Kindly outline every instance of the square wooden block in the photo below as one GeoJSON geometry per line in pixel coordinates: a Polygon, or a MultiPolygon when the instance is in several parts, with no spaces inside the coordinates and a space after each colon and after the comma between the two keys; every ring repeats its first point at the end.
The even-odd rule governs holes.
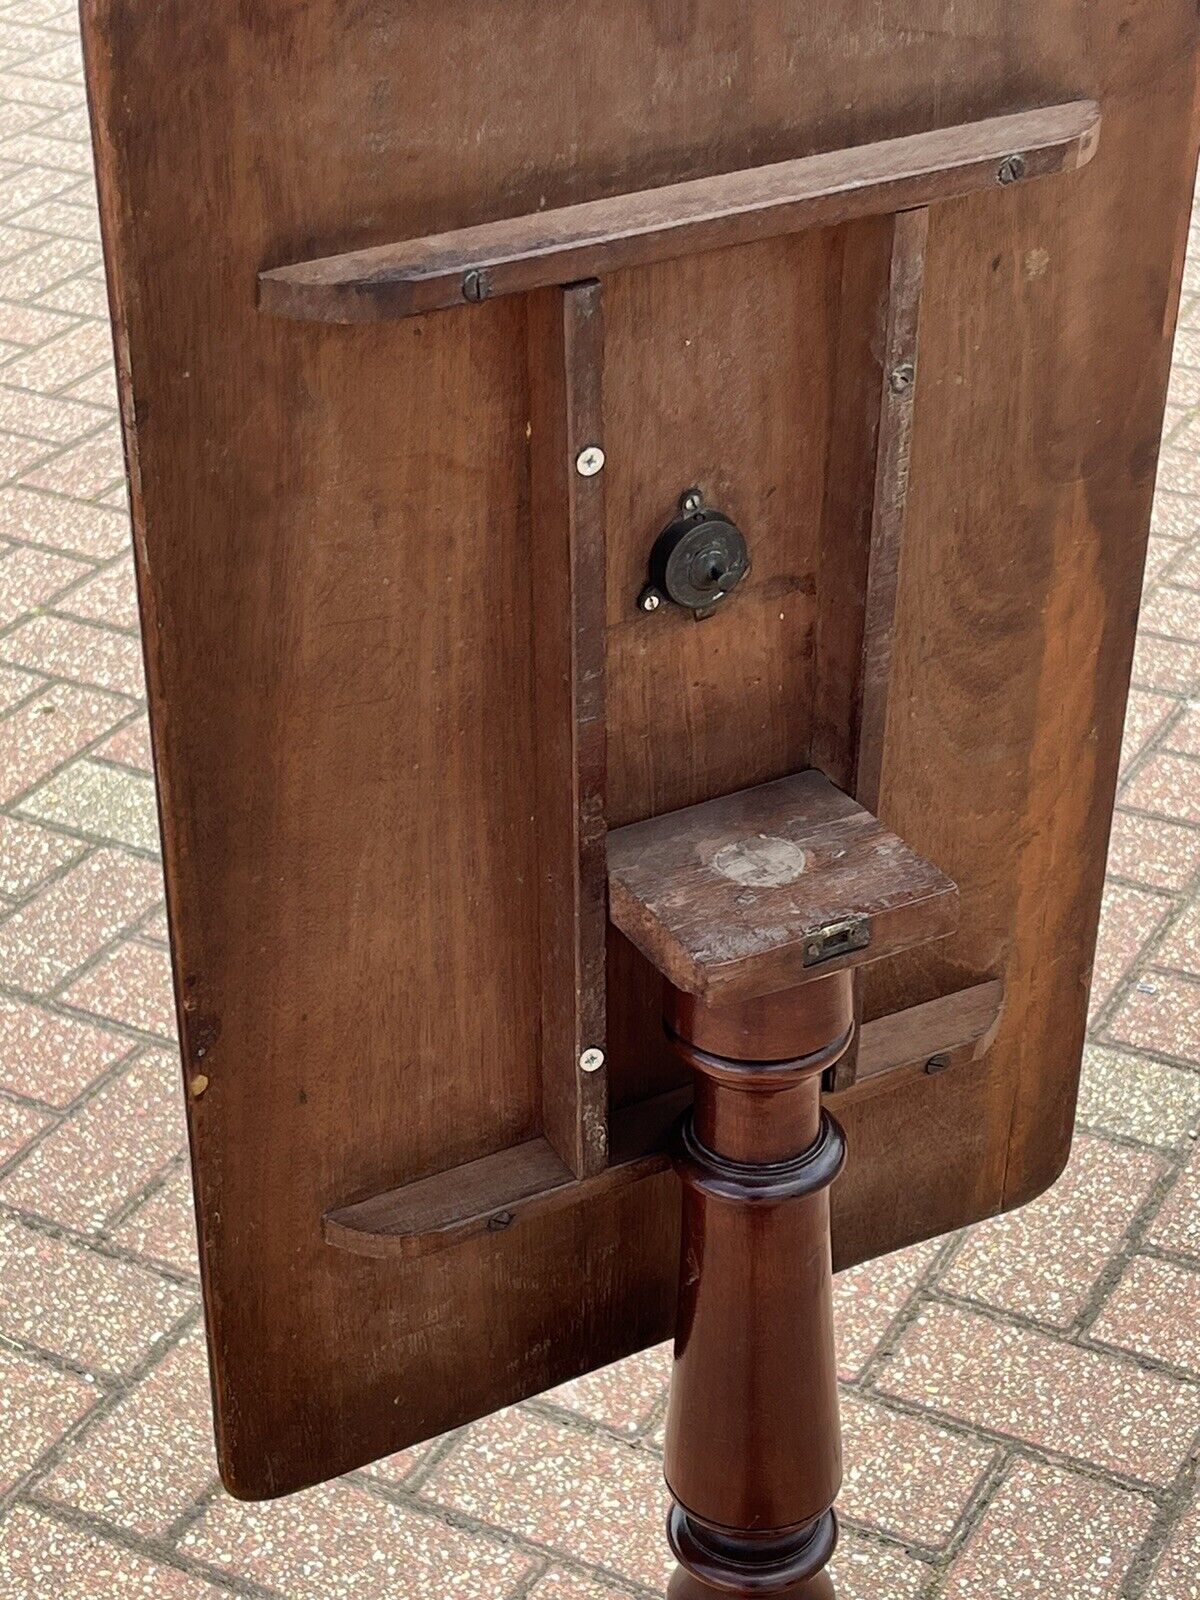
{"type": "Polygon", "coordinates": [[[839,969],[879,959],[954,931],[957,919],[957,889],[953,882],[815,769],[620,829],[608,835],[610,919],[678,989],[731,1003],[787,988],[839,969]]]}

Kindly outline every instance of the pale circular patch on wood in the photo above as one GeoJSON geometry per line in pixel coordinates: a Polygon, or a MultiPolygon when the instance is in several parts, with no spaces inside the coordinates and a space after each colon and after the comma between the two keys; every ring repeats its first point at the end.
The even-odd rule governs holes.
{"type": "Polygon", "coordinates": [[[760,835],[755,838],[726,845],[716,853],[711,862],[713,870],[736,883],[755,888],[782,887],[795,881],[805,872],[808,863],[806,852],[795,844],[776,836],[760,835]]]}

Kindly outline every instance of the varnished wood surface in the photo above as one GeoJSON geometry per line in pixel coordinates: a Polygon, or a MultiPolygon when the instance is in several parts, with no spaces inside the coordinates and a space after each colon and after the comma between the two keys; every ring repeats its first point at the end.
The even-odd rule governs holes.
{"type": "MultiPolygon", "coordinates": [[[[690,1101],[690,1088],[682,1087],[613,1112],[608,1166],[579,1187],[571,1170],[541,1138],[329,1211],[324,1218],[324,1237],[333,1247],[376,1258],[414,1259],[461,1244],[476,1234],[509,1232],[552,1210],[582,1205],[614,1189],[666,1170],[670,1129],[690,1101]]],[[[909,1068],[925,1071],[934,1057],[940,1073],[963,1065],[988,1047],[997,1025],[1003,998],[1001,983],[992,981],[865,1024],[859,1042],[859,1079],[864,1082],[909,1068]]]]}
{"type": "MultiPolygon", "coordinates": [[[[794,991],[794,1017],[780,1033],[778,1014],[760,1002],[761,1031],[746,1030],[733,1055],[713,1053],[710,1042],[737,1035],[722,1019],[720,1006],[667,992],[667,1016],[697,1029],[675,1033],[674,1047],[696,1075],[696,1109],[683,1123],[674,1158],[683,1193],[679,1307],[665,1439],[665,1476],[675,1504],[668,1523],[670,1542],[687,1577],[667,1592],[749,1600],[766,1593],[795,1598],[831,1555],[838,1527],[832,1509],[843,1476],[832,1294],[829,1187],[841,1172],[846,1152],[842,1129],[821,1109],[820,1077],[849,1043],[853,1012],[853,973],[844,969],[794,991]],[[779,1059],[797,1038],[807,1047],[797,1059],[779,1059]]],[[[877,889],[869,862],[860,878],[864,905],[877,889]]]]}
{"type": "Polygon", "coordinates": [[[295,318],[347,323],[398,317],[558,284],[792,232],[951,200],[998,182],[1017,183],[1074,169],[1091,159],[1099,133],[1100,111],[1093,101],[1076,101],[746,170],[613,197],[266,271],[259,278],[263,311],[295,318]],[[1021,164],[1000,174],[1001,165],[1016,158],[1021,164]]]}
{"type": "MultiPolygon", "coordinates": [[[[605,602],[598,576],[605,564],[604,476],[582,477],[575,467],[581,450],[602,444],[603,304],[600,285],[593,281],[532,296],[527,308],[531,566],[536,587],[532,616],[536,739],[536,823],[541,999],[541,1131],[576,1178],[602,1172],[607,1161],[607,1074],[603,1064],[587,1071],[581,1064],[589,1050],[603,1058],[606,1039],[606,876],[605,602]]],[[[503,689],[497,688],[497,712],[502,715],[503,689]]]]}
{"type": "MultiPolygon", "coordinates": [[[[255,304],[262,267],[418,237],[1089,96],[1103,102],[1104,138],[1082,172],[944,203],[930,217],[908,500],[878,815],[960,885],[961,924],[942,944],[870,968],[863,1013],[870,1020],[998,979],[1007,996],[990,1049],[947,1073],[905,1072],[857,1084],[835,1100],[856,1157],[835,1191],[835,1258],[841,1266],[1018,1203],[1045,1188],[1066,1159],[1195,155],[1197,13],[1191,2],[975,0],[868,16],[859,5],[601,0],[593,4],[312,0],[270,8],[85,0],[84,34],[115,315],[183,1055],[204,1049],[208,1091],[189,1105],[222,1474],[240,1495],[280,1493],[386,1453],[667,1336],[674,1318],[677,1195],[666,1173],[416,1263],[362,1259],[324,1241],[326,1211],[540,1137],[541,1103],[532,571],[529,529],[527,308],[520,298],[359,329],[272,319],[255,304]]],[[[877,225],[865,221],[614,274],[604,283],[609,817],[618,826],[795,772],[812,761],[814,653],[830,451],[842,333],[879,294],[879,273],[854,270],[877,225]],[[692,482],[745,529],[755,566],[719,618],[641,617],[635,607],[652,538],[692,482]]],[[[616,1104],[680,1082],[661,1035],[659,990],[635,951],[618,941],[609,963],[609,1082],[616,1104]]]]}
{"type": "Polygon", "coordinates": [[[619,829],[608,837],[609,907],[613,922],[674,987],[731,1005],[886,956],[952,932],[957,919],[956,885],[815,769],[809,771],[619,829]],[[850,923],[856,937],[849,954],[823,956],[822,940],[850,923]]]}

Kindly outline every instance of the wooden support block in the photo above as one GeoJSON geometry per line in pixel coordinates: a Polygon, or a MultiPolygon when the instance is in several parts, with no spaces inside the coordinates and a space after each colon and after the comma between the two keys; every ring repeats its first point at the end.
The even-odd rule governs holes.
{"type": "MultiPolygon", "coordinates": [[[[580,1183],[543,1137],[328,1212],[323,1221],[324,1238],[333,1247],[369,1257],[416,1260],[462,1243],[482,1233],[500,1233],[558,1209],[579,1204],[582,1197],[611,1192],[665,1171],[669,1165],[668,1140],[672,1128],[692,1100],[689,1086],[641,1101],[613,1113],[608,1167],[580,1183]]],[[[1003,984],[993,980],[864,1024],[859,1047],[859,1093],[865,1093],[900,1069],[924,1069],[931,1060],[944,1059],[949,1067],[979,1056],[993,1037],[1002,1006],[1003,984]]]]}
{"type": "Polygon", "coordinates": [[[600,285],[592,281],[534,295],[527,302],[530,403],[531,571],[536,718],[541,1006],[542,1131],[547,1143],[576,1178],[602,1171],[607,1159],[607,1090],[605,1068],[606,827],[604,475],[579,471],[580,455],[600,448],[604,333],[600,285]]]}
{"type": "Polygon", "coordinates": [[[957,923],[956,886],[818,772],[810,771],[615,831],[608,840],[610,915],[615,925],[676,988],[729,1004],[776,991],[946,935],[957,923]]]}
{"type": "Polygon", "coordinates": [[[1089,161],[1099,135],[1100,113],[1094,102],[1082,100],[622,195],[272,269],[259,275],[261,309],[295,319],[350,323],[398,318],[529,290],[857,218],[907,210],[1001,183],[1009,184],[1073,169],[1089,161]]]}

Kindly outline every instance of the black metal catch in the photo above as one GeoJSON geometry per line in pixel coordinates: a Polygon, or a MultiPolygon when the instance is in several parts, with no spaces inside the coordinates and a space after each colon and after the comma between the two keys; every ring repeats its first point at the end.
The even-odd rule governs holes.
{"type": "Polygon", "coordinates": [[[655,612],[665,600],[691,610],[698,620],[711,615],[751,568],[745,539],[731,519],[722,512],[705,507],[701,490],[692,488],[681,497],[679,513],[658,536],[650,556],[649,580],[637,600],[641,611],[655,612]]]}

